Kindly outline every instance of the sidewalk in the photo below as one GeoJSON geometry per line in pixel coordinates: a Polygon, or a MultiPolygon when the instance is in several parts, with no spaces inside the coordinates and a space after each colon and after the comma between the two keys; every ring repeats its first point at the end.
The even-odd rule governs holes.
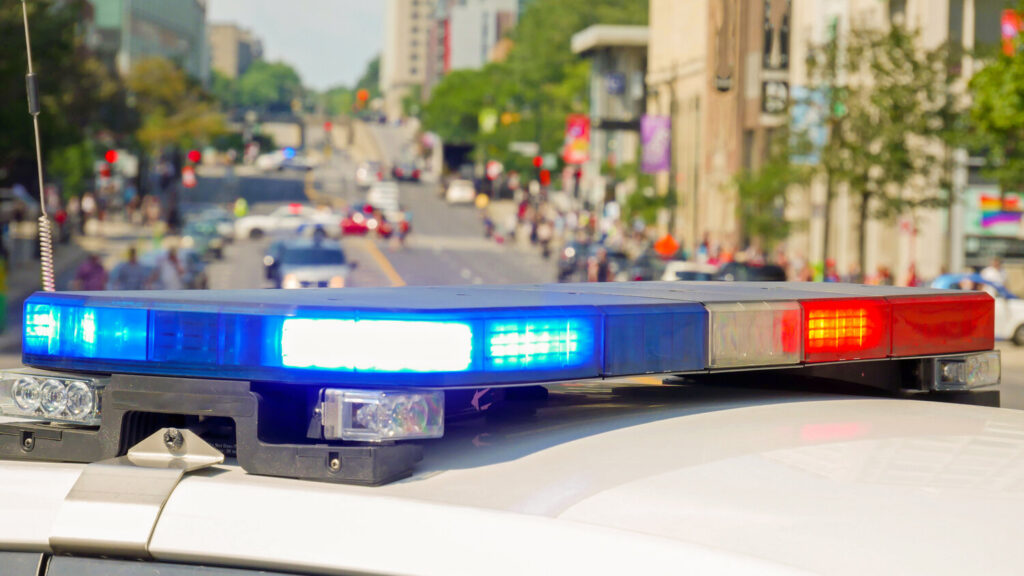
{"type": "MultiPolygon", "coordinates": [[[[129,246],[147,244],[151,242],[153,234],[151,229],[116,220],[108,220],[95,227],[95,234],[90,236],[77,235],[65,244],[54,243],[55,280],[58,290],[66,290],[77,268],[89,253],[95,253],[101,256],[108,271],[118,262],[122,260],[129,246]]],[[[33,293],[42,289],[40,263],[34,256],[37,240],[34,222],[14,232],[12,244],[12,260],[7,277],[6,314],[6,327],[0,335],[0,352],[20,353],[22,308],[25,300],[33,293]]]]}

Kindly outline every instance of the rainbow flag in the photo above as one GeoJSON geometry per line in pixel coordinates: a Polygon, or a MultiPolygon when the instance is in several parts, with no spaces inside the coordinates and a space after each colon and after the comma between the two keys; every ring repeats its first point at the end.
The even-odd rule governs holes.
{"type": "Polygon", "coordinates": [[[1020,197],[1014,196],[1007,196],[1004,200],[997,196],[992,196],[982,195],[979,200],[981,211],[981,227],[986,228],[1002,224],[1020,224],[1023,212],[1020,197]]]}

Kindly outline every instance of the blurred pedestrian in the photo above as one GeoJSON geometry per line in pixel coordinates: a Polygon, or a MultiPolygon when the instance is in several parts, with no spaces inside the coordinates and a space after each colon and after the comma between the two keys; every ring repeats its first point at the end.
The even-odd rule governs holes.
{"type": "Polygon", "coordinates": [[[236,218],[241,218],[245,217],[248,213],[248,203],[244,197],[239,197],[234,204],[234,214],[236,218]]]}
{"type": "Polygon", "coordinates": [[[839,274],[838,275],[836,264],[834,259],[826,259],[824,274],[824,282],[834,282],[836,283],[841,281],[839,274]]]}
{"type": "Polygon", "coordinates": [[[989,266],[985,267],[980,273],[981,277],[986,280],[995,284],[1005,286],[1007,279],[1006,271],[1003,268],[1001,259],[998,257],[993,257],[989,266]]]}
{"type": "Polygon", "coordinates": [[[78,268],[71,284],[72,290],[98,291],[106,289],[108,275],[105,269],[98,254],[90,254],[87,258],[78,268]]]}
{"type": "Polygon", "coordinates": [[[159,260],[155,269],[150,276],[146,284],[151,287],[166,290],[180,290],[185,288],[184,279],[184,270],[178,258],[177,252],[174,248],[170,248],[163,257],[159,260]]]}
{"type": "Polygon", "coordinates": [[[97,216],[98,210],[98,204],[94,195],[92,192],[86,192],[83,196],[81,201],[82,223],[82,229],[81,231],[83,235],[90,233],[91,223],[97,216]]]}
{"type": "Polygon", "coordinates": [[[110,281],[113,290],[140,290],[144,288],[150,273],[147,269],[138,262],[136,248],[132,247],[128,251],[128,260],[121,265],[115,268],[110,281]]]}
{"type": "Polygon", "coordinates": [[[611,268],[607,250],[601,246],[598,250],[596,255],[589,260],[588,265],[588,282],[607,282],[611,281],[611,268]]]}
{"type": "Polygon", "coordinates": [[[538,226],[538,240],[541,246],[541,252],[544,259],[550,258],[551,252],[551,243],[553,235],[553,227],[550,221],[545,218],[538,226]]]}
{"type": "Polygon", "coordinates": [[[908,268],[907,278],[905,284],[908,287],[917,287],[921,285],[921,282],[916,273],[916,267],[914,263],[911,263],[908,268]]]}

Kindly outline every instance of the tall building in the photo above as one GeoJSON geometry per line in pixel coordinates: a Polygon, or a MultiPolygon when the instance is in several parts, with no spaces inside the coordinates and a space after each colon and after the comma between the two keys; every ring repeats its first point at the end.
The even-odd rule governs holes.
{"type": "MultiPolygon", "coordinates": [[[[672,116],[672,171],[659,175],[658,186],[662,193],[676,193],[678,201],[672,230],[691,249],[705,237],[724,246],[740,247],[745,241],[739,226],[735,176],[745,169],[756,169],[763,161],[776,131],[791,120],[786,107],[815,91],[806,66],[812,50],[824,44],[831,34],[847,35],[852,26],[885,28],[898,17],[920,32],[922,43],[932,47],[948,41],[970,55],[975,48],[999,43],[1001,12],[1012,4],[1003,0],[767,0],[752,2],[739,0],[651,0],[648,63],[648,113],[672,116]]],[[[977,265],[1007,239],[989,239],[984,231],[972,230],[970,206],[955,206],[952,215],[945,209],[918,210],[914,215],[893,221],[869,220],[865,235],[866,274],[886,266],[898,280],[914,265],[918,277],[934,277],[943,269],[959,269],[964,261],[977,265]],[[961,236],[966,236],[966,246],[955,246],[961,236]]],[[[777,216],[802,223],[784,244],[790,261],[821,265],[827,259],[834,260],[840,273],[854,272],[860,257],[858,195],[840,187],[827,199],[824,177],[807,187],[790,190],[786,209],[777,216]]],[[[966,55],[961,67],[965,78],[969,77],[973,62],[966,55]]],[[[965,196],[970,203],[972,190],[968,184],[965,196]]],[[[824,137],[824,125],[814,129],[824,137]]],[[[1020,240],[1020,253],[1024,255],[1024,240],[1020,240]]]]}
{"type": "Polygon", "coordinates": [[[157,0],[93,0],[95,11],[95,25],[100,38],[97,53],[113,68],[123,75],[128,73],[134,63],[147,57],[158,56],[174,61],[187,73],[204,84],[208,83],[210,71],[210,59],[206,28],[206,0],[180,0],[173,2],[157,0]]]}
{"type": "Polygon", "coordinates": [[[449,17],[449,37],[447,42],[448,54],[447,60],[448,70],[479,69],[490,61],[492,52],[496,44],[516,26],[518,12],[518,0],[458,0],[452,7],[449,17]]]}
{"type": "Polygon", "coordinates": [[[400,116],[402,112],[402,103],[405,97],[417,90],[422,90],[427,78],[428,43],[435,5],[435,0],[387,0],[385,19],[384,45],[382,54],[380,83],[384,98],[384,111],[390,117],[400,116]]]}
{"type": "Polygon", "coordinates": [[[263,50],[262,42],[249,31],[234,24],[210,24],[209,29],[209,41],[212,69],[230,78],[236,78],[244,74],[254,62],[262,58],[263,50]]]}
{"type": "Polygon", "coordinates": [[[503,60],[511,47],[510,43],[502,40],[516,27],[518,20],[520,0],[436,0],[436,5],[429,28],[428,39],[427,72],[424,88],[424,98],[429,97],[429,93],[445,74],[453,70],[470,69],[479,69],[489,62],[503,60]]]}

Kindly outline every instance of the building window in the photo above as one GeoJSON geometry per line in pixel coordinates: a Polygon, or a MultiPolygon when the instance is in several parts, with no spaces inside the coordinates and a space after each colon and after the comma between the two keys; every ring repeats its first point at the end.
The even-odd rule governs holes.
{"type": "Polygon", "coordinates": [[[416,76],[418,73],[418,69],[414,67],[412,68],[410,68],[410,75],[412,76],[416,76]]]}
{"type": "Polygon", "coordinates": [[[905,23],[906,9],[907,0],[889,0],[889,16],[891,22],[900,22],[905,23]]]}

